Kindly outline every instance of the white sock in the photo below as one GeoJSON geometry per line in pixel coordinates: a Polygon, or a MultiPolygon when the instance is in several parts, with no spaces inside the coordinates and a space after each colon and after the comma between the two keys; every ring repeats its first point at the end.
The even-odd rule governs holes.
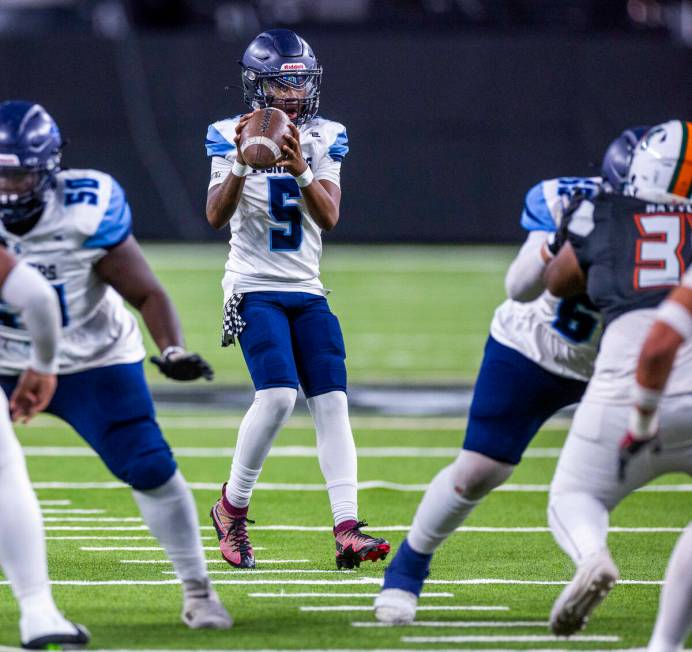
{"type": "Polygon", "coordinates": [[[438,473],[429,486],[417,511],[407,539],[414,551],[424,554],[432,554],[466,519],[487,493],[504,482],[513,472],[514,466],[494,460],[477,452],[462,450],[454,462],[438,473]]]}
{"type": "Polygon", "coordinates": [[[0,400],[0,495],[4,497],[0,502],[0,564],[19,604],[21,616],[20,625],[23,642],[50,632],[44,631],[43,624],[48,623],[54,631],[72,631],[58,610],[52,597],[48,576],[46,550],[41,513],[37,498],[31,486],[23,455],[7,416],[7,404],[0,400]]]}
{"type": "Polygon", "coordinates": [[[180,580],[202,580],[207,577],[206,562],[199,529],[199,520],[193,496],[180,471],[176,470],[173,476],[162,486],[151,490],[143,491],[133,490],[133,494],[146,524],[165,550],[180,580]]]}
{"type": "Polygon", "coordinates": [[[594,497],[586,493],[570,492],[557,494],[551,493],[549,500],[548,519],[553,536],[562,549],[570,556],[576,565],[580,564],[584,559],[605,549],[607,545],[608,521],[608,511],[605,505],[594,497]]]}
{"type": "Polygon", "coordinates": [[[347,397],[344,391],[334,391],[307,399],[308,406],[312,414],[316,431],[318,457],[322,473],[325,479],[334,520],[335,527],[344,521],[357,520],[358,507],[357,488],[357,454],[349,419],[347,397]]]}
{"type": "Polygon", "coordinates": [[[680,537],[671,556],[666,570],[665,581],[661,594],[658,614],[653,634],[648,646],[648,652],[676,652],[681,650],[688,634],[692,629],[692,521],[680,537]]]}
{"type": "Polygon", "coordinates": [[[455,464],[453,463],[440,471],[431,482],[416,512],[413,523],[407,537],[409,544],[414,551],[423,554],[432,554],[461,524],[478,504],[479,500],[473,501],[463,497],[456,492],[454,477],[455,464]]]}
{"type": "Polygon", "coordinates": [[[226,498],[235,507],[248,507],[254,486],[261,471],[262,466],[271,448],[274,439],[292,413],[298,392],[293,388],[280,387],[256,391],[253,403],[243,419],[239,429],[229,480],[226,487],[226,498]]]}

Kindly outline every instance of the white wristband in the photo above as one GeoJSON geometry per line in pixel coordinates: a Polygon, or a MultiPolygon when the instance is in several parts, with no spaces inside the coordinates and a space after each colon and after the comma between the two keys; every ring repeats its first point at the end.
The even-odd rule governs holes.
{"type": "Polygon", "coordinates": [[[662,395],[662,391],[643,387],[639,383],[635,382],[632,393],[634,405],[630,413],[628,426],[631,433],[635,438],[644,440],[649,439],[655,435],[658,427],[658,420],[657,409],[662,395]]]}
{"type": "Polygon", "coordinates": [[[656,315],[656,319],[668,325],[680,335],[684,340],[688,340],[692,335],[692,316],[686,307],[675,301],[668,299],[661,304],[656,315]]]}
{"type": "Polygon", "coordinates": [[[307,167],[305,171],[300,175],[295,178],[296,183],[300,188],[304,188],[312,183],[314,179],[314,175],[310,167],[307,167]]]}
{"type": "Polygon", "coordinates": [[[248,165],[244,165],[239,162],[237,158],[233,162],[232,170],[231,171],[234,176],[242,178],[248,175],[253,171],[252,167],[248,165]]]}
{"type": "Polygon", "coordinates": [[[161,355],[165,360],[170,354],[181,353],[185,353],[185,348],[181,346],[177,345],[172,345],[167,347],[163,350],[161,355]]]}

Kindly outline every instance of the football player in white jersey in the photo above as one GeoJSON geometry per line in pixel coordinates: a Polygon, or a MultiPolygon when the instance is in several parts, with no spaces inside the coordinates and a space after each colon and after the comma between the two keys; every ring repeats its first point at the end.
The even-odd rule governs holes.
{"type": "MultiPolygon", "coordinates": [[[[39,273],[24,263],[17,264],[1,243],[0,252],[0,295],[3,301],[17,310],[27,327],[32,346],[31,359],[8,403],[4,394],[0,392],[0,493],[5,499],[0,502],[0,565],[9,581],[20,608],[20,637],[23,648],[42,649],[52,645],[82,646],[90,641],[86,629],[65,619],[54,603],[48,577],[45,543],[39,504],[30,483],[22,451],[11,426],[10,417],[26,422],[49,404],[56,388],[57,354],[61,331],[59,302],[56,294],[39,273]]],[[[0,176],[0,192],[4,191],[4,178],[0,176]]]]}
{"type": "MultiPolygon", "coordinates": [[[[560,297],[586,290],[603,315],[605,328],[592,379],[578,408],[551,485],[549,500],[549,523],[555,539],[576,564],[576,574],[554,604],[550,620],[554,634],[570,635],[584,626],[590,614],[618,580],[619,573],[607,547],[609,512],[633,491],[666,472],[692,473],[692,343],[688,316],[678,303],[665,301],[670,288],[679,284],[683,271],[692,267],[692,200],[692,121],[672,120],[647,130],[632,154],[623,196],[605,196],[583,201],[571,217],[567,231],[568,241],[546,271],[547,286],[560,297]],[[678,353],[657,353],[672,339],[680,347],[678,353]],[[638,361],[646,335],[657,319],[659,323],[646,342],[642,361],[638,361]],[[656,445],[642,446],[642,442],[655,436],[656,445]]],[[[669,575],[678,567],[685,576],[677,580],[675,587],[666,587],[659,623],[649,649],[666,652],[681,649],[692,613],[690,561],[692,546],[689,533],[682,537],[671,564],[669,575]]]]}
{"type": "MultiPolygon", "coordinates": [[[[6,101],[0,107],[0,234],[16,257],[37,269],[50,282],[60,302],[63,337],[59,350],[56,392],[45,410],[67,422],[94,448],[108,468],[120,479],[131,486],[144,520],[170,557],[184,588],[182,619],[191,628],[228,628],[232,622],[209,583],[194,501],[157,424],[152,399],[144,377],[142,360],[145,354],[136,318],[123,305],[123,297],[140,312],[162,354],[153,360],[167,377],[185,380],[211,376],[211,369],[197,354],[186,353],[179,321],[172,303],[147,264],[131,231],[131,212],[121,187],[110,175],[94,170],[60,170],[62,140],[56,123],[40,105],[24,101],[6,101]]],[[[12,306],[2,305],[0,309],[0,387],[10,397],[22,372],[31,364],[31,343],[25,322],[12,306]]]]}
{"type": "Polygon", "coordinates": [[[530,233],[507,273],[505,283],[509,298],[495,312],[474,392],[464,444],[457,459],[434,478],[418,509],[410,531],[386,571],[383,588],[375,601],[375,615],[382,622],[407,623],[413,621],[419,596],[434,552],[463,522],[485,496],[508,479],[530,442],[544,422],[560,409],[580,400],[592,371],[600,334],[600,317],[585,295],[561,300],[545,291],[542,275],[546,265],[560,246],[559,232],[563,213],[575,195],[594,196],[605,186],[608,190],[618,190],[623,180],[627,156],[642,129],[624,131],[610,146],[603,161],[603,178],[559,178],[541,182],[527,193],[520,224],[530,233]]]}
{"type": "MultiPolygon", "coordinates": [[[[635,375],[635,390],[636,402],[630,409],[628,430],[620,443],[620,461],[621,475],[626,476],[626,468],[633,457],[643,454],[648,447],[661,447],[657,424],[661,401],[680,347],[692,340],[692,270],[688,269],[683,277],[681,286],[673,291],[659,309],[656,319],[647,336],[640,354],[635,375]]],[[[692,521],[690,521],[677,543],[669,561],[661,594],[658,615],[648,648],[649,652],[676,652],[682,648],[688,635],[692,632],[692,521]]]]}
{"type": "Polygon", "coordinates": [[[319,274],[322,230],[332,230],[339,219],[341,162],[349,150],[346,129],[342,124],[317,116],[322,70],[309,45],[293,31],[278,29],[262,32],[250,43],[240,63],[245,102],[253,109],[272,107],[284,110],[292,122],[284,149],[284,157],[274,169],[259,171],[246,165],[238,148],[240,134],[251,114],[215,122],[208,129],[206,148],[212,161],[207,203],[207,220],[216,229],[231,225],[231,247],[222,284],[224,293],[224,345],[238,339],[256,390],[255,399],[240,427],[230,477],[211,513],[224,558],[233,566],[250,568],[256,565],[246,526],[251,493],[276,435],[292,413],[299,383],[306,395],[316,428],[318,456],[333,512],[337,568],[351,568],[364,560],[383,559],[389,551],[389,543],[361,532],[357,508],[357,457],[347,409],[345,351],[339,322],[329,308],[319,274]]]}

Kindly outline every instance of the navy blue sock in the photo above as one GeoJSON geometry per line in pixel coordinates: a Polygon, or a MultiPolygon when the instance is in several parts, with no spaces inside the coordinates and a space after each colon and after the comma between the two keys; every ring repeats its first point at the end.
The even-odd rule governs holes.
{"type": "Polygon", "coordinates": [[[432,554],[422,554],[412,550],[406,538],[399,548],[393,560],[386,570],[383,589],[401,589],[419,596],[425,580],[428,576],[432,554]]]}

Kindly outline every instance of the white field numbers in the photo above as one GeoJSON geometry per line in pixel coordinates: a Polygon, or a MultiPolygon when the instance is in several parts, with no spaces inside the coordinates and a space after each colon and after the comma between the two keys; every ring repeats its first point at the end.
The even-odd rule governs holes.
{"type": "Polygon", "coordinates": [[[649,288],[677,286],[685,270],[685,263],[682,257],[682,251],[688,226],[689,214],[635,215],[635,221],[641,236],[637,242],[634,276],[634,286],[637,290],[649,288]]]}

